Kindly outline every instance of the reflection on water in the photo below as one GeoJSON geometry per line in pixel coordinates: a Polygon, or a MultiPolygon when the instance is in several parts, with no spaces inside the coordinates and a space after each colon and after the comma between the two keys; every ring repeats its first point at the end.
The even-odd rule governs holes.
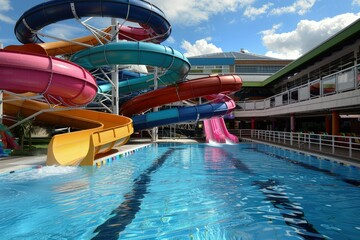
{"type": "Polygon", "coordinates": [[[359,181],[360,173],[358,169],[341,166],[329,161],[321,160],[313,157],[258,144],[158,144],[153,147],[145,149],[100,168],[62,168],[50,167],[0,176],[0,204],[4,206],[0,214],[0,235],[5,239],[88,239],[99,237],[105,239],[286,239],[356,239],[360,230],[360,221],[357,214],[360,210],[360,189],[349,183],[359,181]]]}

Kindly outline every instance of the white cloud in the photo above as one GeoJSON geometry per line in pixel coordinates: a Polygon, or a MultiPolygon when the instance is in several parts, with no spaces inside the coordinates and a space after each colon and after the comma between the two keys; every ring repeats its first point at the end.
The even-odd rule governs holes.
{"type": "Polygon", "coordinates": [[[176,41],[174,37],[170,36],[169,36],[166,41],[165,43],[171,43],[169,44],[176,43],[176,41]]]}
{"type": "Polygon", "coordinates": [[[205,38],[207,39],[202,39],[198,40],[193,44],[185,40],[182,43],[182,48],[186,50],[185,56],[188,57],[196,56],[206,54],[214,53],[223,52],[221,48],[216,47],[214,44],[210,43],[207,42],[211,40],[211,38],[205,38]]]}
{"type": "Polygon", "coordinates": [[[352,3],[352,5],[359,6],[360,6],[360,0],[353,0],[352,3]]]}
{"type": "MultiPolygon", "coordinates": [[[[13,9],[11,5],[10,4],[10,0],[0,0],[0,12],[4,12],[9,11],[13,9]]],[[[1,13],[0,14],[0,21],[10,24],[14,24],[15,22],[16,21],[11,18],[1,13]]]]}
{"type": "Polygon", "coordinates": [[[44,32],[48,35],[58,37],[56,38],[68,39],[72,39],[83,35],[79,34],[80,33],[84,32],[85,33],[89,33],[84,28],[80,27],[77,27],[80,25],[73,26],[65,24],[57,23],[56,23],[47,28],[44,32]]]}
{"type": "Polygon", "coordinates": [[[309,11],[314,5],[316,1],[317,0],[297,0],[296,2],[289,6],[277,8],[275,8],[271,10],[271,14],[276,15],[280,15],[288,13],[296,13],[300,15],[303,15],[309,11]]]}
{"type": "Polygon", "coordinates": [[[0,11],[7,11],[12,10],[12,8],[10,4],[10,0],[0,0],[0,11]]]}
{"type": "Polygon", "coordinates": [[[289,59],[295,59],[312,49],[344,28],[359,18],[360,14],[347,13],[345,14],[339,15],[332,18],[326,18],[320,21],[301,20],[298,24],[295,30],[283,33],[276,33],[281,27],[281,25],[274,25],[272,29],[261,31],[263,43],[268,50],[268,51],[265,55],[273,57],[289,59]]]}
{"type": "Polygon", "coordinates": [[[184,24],[190,26],[199,24],[200,22],[207,21],[211,15],[215,15],[219,13],[230,12],[234,12],[239,9],[247,6],[253,3],[256,0],[190,0],[150,0],[150,2],[159,7],[165,13],[171,23],[179,23],[184,24]]]}
{"type": "Polygon", "coordinates": [[[0,21],[2,21],[6,23],[11,24],[15,23],[15,21],[9,17],[5,15],[0,13],[0,21]]]}
{"type": "Polygon", "coordinates": [[[253,20],[258,16],[261,15],[265,14],[270,7],[273,6],[273,3],[267,3],[260,8],[256,8],[251,6],[246,7],[245,11],[244,12],[244,16],[249,18],[253,20]]]}

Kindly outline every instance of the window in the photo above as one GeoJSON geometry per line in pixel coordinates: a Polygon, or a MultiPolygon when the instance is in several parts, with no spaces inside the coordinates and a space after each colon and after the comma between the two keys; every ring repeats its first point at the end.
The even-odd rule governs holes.
{"type": "Polygon", "coordinates": [[[274,73],[278,71],[285,66],[269,65],[236,65],[235,68],[235,72],[238,73],[274,73]]]}
{"type": "Polygon", "coordinates": [[[192,66],[191,73],[202,73],[211,74],[220,73],[218,74],[225,73],[229,73],[230,71],[230,67],[227,65],[205,65],[201,66],[192,66]]]}

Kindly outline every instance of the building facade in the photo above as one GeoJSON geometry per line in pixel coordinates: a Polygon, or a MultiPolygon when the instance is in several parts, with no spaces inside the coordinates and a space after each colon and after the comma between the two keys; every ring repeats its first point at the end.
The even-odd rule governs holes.
{"type": "Polygon", "coordinates": [[[360,135],[360,79],[359,75],[360,65],[360,20],[355,22],[332,37],[294,61],[277,59],[247,53],[243,51],[226,53],[212,54],[189,58],[192,68],[190,79],[211,74],[238,74],[243,80],[243,89],[234,95],[238,108],[234,112],[235,119],[230,121],[230,128],[251,128],[271,130],[313,132],[318,133],[322,132],[335,135],[345,134],[360,135]]]}

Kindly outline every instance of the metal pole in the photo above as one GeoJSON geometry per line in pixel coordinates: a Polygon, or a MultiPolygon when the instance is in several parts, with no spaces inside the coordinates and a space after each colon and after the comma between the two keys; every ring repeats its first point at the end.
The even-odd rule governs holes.
{"type": "MultiPolygon", "coordinates": [[[[158,87],[158,69],[156,66],[154,69],[154,89],[155,91],[158,87]]],[[[153,127],[152,130],[152,142],[156,142],[158,139],[158,127],[153,127]]],[[[157,112],[159,108],[158,107],[154,107],[153,110],[155,112],[157,112]]]]}
{"type": "MultiPolygon", "coordinates": [[[[118,72],[119,68],[118,65],[113,65],[113,70],[111,76],[111,80],[113,84],[112,89],[112,113],[118,115],[119,115],[119,77],[118,72]]],[[[114,37],[114,42],[118,42],[118,34],[117,30],[118,30],[117,22],[116,18],[112,18],[111,20],[112,30],[111,32],[114,37]]]]}

